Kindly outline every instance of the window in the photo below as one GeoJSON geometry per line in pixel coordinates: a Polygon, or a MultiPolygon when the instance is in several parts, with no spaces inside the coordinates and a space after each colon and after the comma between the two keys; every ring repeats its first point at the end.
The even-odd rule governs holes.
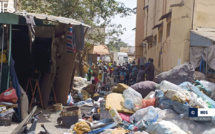
{"type": "Polygon", "coordinates": [[[148,49],[152,48],[153,44],[151,43],[153,43],[152,36],[148,41],[148,49]]]}
{"type": "Polygon", "coordinates": [[[166,37],[169,37],[170,36],[171,26],[171,17],[168,17],[167,20],[167,30],[166,37]]]}
{"type": "Polygon", "coordinates": [[[157,44],[157,35],[155,35],[153,39],[153,45],[156,46],[157,44]]]}
{"type": "Polygon", "coordinates": [[[162,42],[163,34],[163,28],[161,26],[159,29],[159,35],[158,39],[159,43],[162,42]]]}
{"type": "Polygon", "coordinates": [[[124,61],[127,62],[128,62],[128,57],[124,57],[124,61]]]}

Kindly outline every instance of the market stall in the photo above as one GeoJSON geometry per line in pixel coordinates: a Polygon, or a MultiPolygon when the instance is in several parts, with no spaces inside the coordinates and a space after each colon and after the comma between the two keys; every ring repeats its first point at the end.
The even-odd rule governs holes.
{"type": "Polygon", "coordinates": [[[50,15],[30,13],[24,13],[17,12],[13,13],[0,13],[0,24],[1,28],[0,32],[1,50],[1,76],[0,82],[1,92],[3,92],[10,87],[14,88],[18,97],[18,106],[19,104],[18,114],[21,119],[20,105],[21,95],[21,89],[25,90],[29,98],[30,107],[36,102],[40,104],[42,107],[46,108],[49,102],[50,96],[59,102],[65,104],[67,103],[67,97],[70,91],[70,87],[77,50],[82,50],[84,46],[84,31],[91,26],[89,26],[75,20],[63,17],[59,17],[50,15]]]}

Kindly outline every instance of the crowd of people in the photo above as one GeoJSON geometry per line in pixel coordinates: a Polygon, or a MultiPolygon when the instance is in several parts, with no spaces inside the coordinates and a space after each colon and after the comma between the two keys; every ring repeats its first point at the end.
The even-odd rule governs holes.
{"type": "Polygon", "coordinates": [[[117,65],[116,62],[110,63],[104,63],[98,62],[98,64],[93,66],[89,68],[87,77],[88,81],[90,81],[92,80],[96,85],[98,82],[103,85],[107,84],[107,79],[105,79],[109,76],[113,78],[114,78],[115,83],[124,83],[128,85],[131,85],[145,80],[152,81],[154,80],[154,68],[153,59],[149,58],[147,63],[143,65],[135,65],[135,62],[131,63],[126,63],[121,65],[117,65]],[[93,81],[92,79],[93,77],[93,81]]]}
{"type": "Polygon", "coordinates": [[[126,84],[130,86],[140,82],[148,80],[149,81],[153,81],[154,79],[154,68],[153,59],[149,58],[147,63],[143,65],[136,65],[135,62],[131,63],[132,64],[126,63],[121,65],[117,65],[116,62],[110,63],[104,63],[98,62],[97,65],[94,65],[89,68],[87,75],[87,79],[88,81],[92,81],[92,84],[87,87],[87,91],[91,94],[92,97],[97,91],[98,87],[100,87],[102,91],[103,90],[108,91],[110,88],[111,81],[108,79],[107,80],[108,75],[109,77],[114,79],[114,83],[122,83],[126,84]]]}
{"type": "MultiPolygon", "coordinates": [[[[154,80],[154,68],[153,59],[150,58],[146,64],[145,65],[141,65],[129,64],[128,63],[121,65],[117,67],[119,69],[114,70],[114,75],[115,73],[116,78],[118,78],[120,83],[124,83],[128,85],[132,85],[139,82],[147,80],[152,81],[154,80]]],[[[117,79],[116,80],[117,82],[117,79]]]]}

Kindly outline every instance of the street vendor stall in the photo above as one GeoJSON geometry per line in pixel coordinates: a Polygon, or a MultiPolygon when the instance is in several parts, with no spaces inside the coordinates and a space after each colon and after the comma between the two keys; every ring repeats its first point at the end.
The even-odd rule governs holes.
{"type": "Polygon", "coordinates": [[[214,46],[215,38],[215,29],[209,28],[197,28],[197,30],[192,30],[190,34],[190,56],[190,61],[191,63],[197,70],[198,71],[205,73],[210,80],[211,81],[215,82],[215,44],[214,46]]]}
{"type": "MultiPolygon", "coordinates": [[[[30,99],[30,107],[36,101],[40,103],[42,107],[46,108],[48,104],[51,92],[54,92],[55,101],[65,104],[67,103],[67,97],[70,91],[70,86],[73,73],[73,69],[77,50],[82,50],[84,46],[84,31],[91,26],[89,26],[75,20],[63,17],[59,17],[50,15],[30,13],[24,13],[17,12],[13,13],[0,13],[0,21],[1,55],[1,68],[0,91],[3,92],[10,87],[15,88],[18,98],[18,104],[20,109],[21,88],[23,87],[30,99]]],[[[20,111],[19,114],[21,118],[20,111]]]]}

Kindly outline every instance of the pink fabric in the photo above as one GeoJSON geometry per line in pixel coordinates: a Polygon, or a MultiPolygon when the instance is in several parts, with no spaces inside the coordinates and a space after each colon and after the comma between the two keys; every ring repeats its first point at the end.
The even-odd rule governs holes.
{"type": "Polygon", "coordinates": [[[130,117],[131,115],[123,113],[119,113],[120,117],[125,121],[129,122],[130,124],[130,117]]]}

